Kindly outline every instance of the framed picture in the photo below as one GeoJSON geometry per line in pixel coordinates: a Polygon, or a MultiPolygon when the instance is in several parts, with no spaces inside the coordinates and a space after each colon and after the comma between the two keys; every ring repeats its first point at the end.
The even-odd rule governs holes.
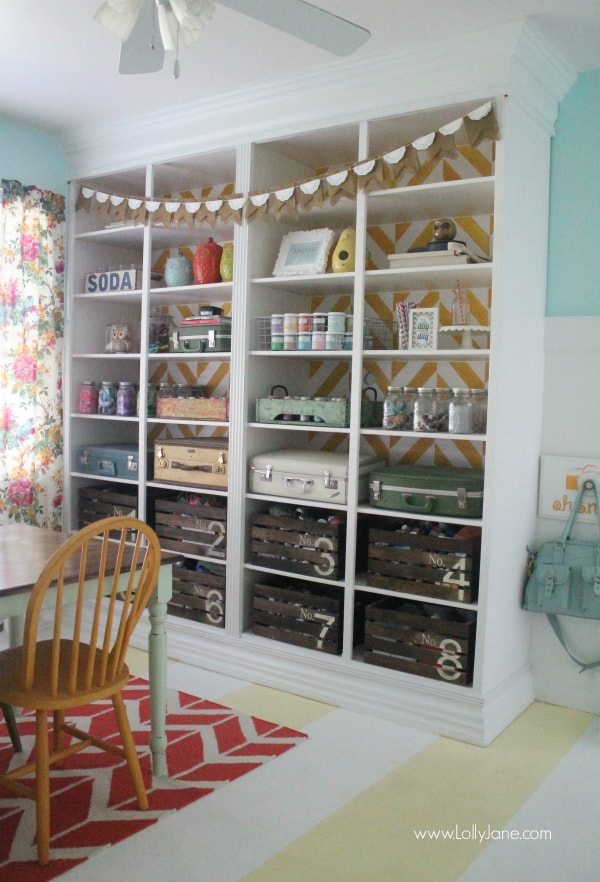
{"type": "Polygon", "coordinates": [[[430,308],[415,308],[409,311],[409,336],[408,349],[426,349],[435,350],[438,346],[438,329],[439,311],[437,306],[430,308]]]}
{"type": "Polygon", "coordinates": [[[324,273],[327,267],[329,253],[334,237],[334,231],[326,228],[307,231],[302,231],[287,233],[283,238],[273,272],[275,277],[297,275],[303,275],[324,273]]]}

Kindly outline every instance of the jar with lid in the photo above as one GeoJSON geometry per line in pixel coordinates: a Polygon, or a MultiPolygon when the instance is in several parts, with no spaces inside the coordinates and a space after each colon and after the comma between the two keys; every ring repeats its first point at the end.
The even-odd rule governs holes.
{"type": "Polygon", "coordinates": [[[407,428],[409,424],[409,415],[403,387],[389,386],[383,403],[383,428],[390,430],[399,430],[407,428]]]}
{"type": "MultiPolygon", "coordinates": [[[[147,387],[146,400],[146,413],[147,417],[155,417],[157,414],[157,395],[158,389],[157,384],[149,383],[147,387]]],[[[141,390],[138,389],[137,396],[136,416],[140,416],[140,398],[141,390]]]]}
{"type": "Polygon", "coordinates": [[[473,430],[473,405],[469,389],[453,388],[449,409],[449,432],[456,434],[470,434],[473,430]]]}
{"type": "Polygon", "coordinates": [[[98,398],[98,413],[104,415],[116,415],[116,385],[110,381],[102,381],[99,389],[98,398]]]}
{"type": "Polygon", "coordinates": [[[159,384],[157,392],[157,399],[163,399],[176,397],[175,392],[175,388],[173,384],[165,382],[159,384]]]}
{"type": "Polygon", "coordinates": [[[488,392],[484,389],[472,389],[471,393],[473,405],[473,433],[482,434],[486,432],[487,424],[487,406],[488,392]]]}
{"type": "Polygon", "coordinates": [[[423,432],[431,432],[436,430],[437,421],[436,397],[434,389],[426,387],[418,387],[414,405],[413,427],[414,431],[423,432]]]}
{"type": "Polygon", "coordinates": [[[149,352],[169,352],[169,340],[171,333],[176,327],[176,322],[172,316],[161,311],[160,307],[153,307],[149,319],[149,352]]]}
{"type": "Polygon", "coordinates": [[[119,383],[116,395],[116,414],[119,416],[136,416],[137,396],[136,390],[132,382],[123,381],[119,383]]]}
{"type": "Polygon", "coordinates": [[[449,408],[451,397],[451,392],[449,388],[435,388],[436,402],[436,431],[443,432],[447,432],[449,424],[449,408]]]}
{"type": "Polygon", "coordinates": [[[80,414],[96,414],[98,411],[98,390],[94,381],[88,380],[81,383],[79,391],[79,404],[78,408],[80,414]]]}

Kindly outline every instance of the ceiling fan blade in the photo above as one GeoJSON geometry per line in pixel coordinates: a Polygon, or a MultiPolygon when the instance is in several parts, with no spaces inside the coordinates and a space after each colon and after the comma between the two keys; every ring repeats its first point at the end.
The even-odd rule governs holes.
{"type": "Polygon", "coordinates": [[[364,28],[302,0],[218,0],[222,5],[256,19],[339,56],[349,55],[361,46],[370,36],[370,32],[364,28]]]}
{"type": "Polygon", "coordinates": [[[120,74],[135,74],[156,72],[162,69],[164,60],[164,49],[160,34],[158,25],[155,21],[155,5],[154,0],[144,0],[142,7],[131,34],[127,41],[122,42],[118,69],[120,74]]]}

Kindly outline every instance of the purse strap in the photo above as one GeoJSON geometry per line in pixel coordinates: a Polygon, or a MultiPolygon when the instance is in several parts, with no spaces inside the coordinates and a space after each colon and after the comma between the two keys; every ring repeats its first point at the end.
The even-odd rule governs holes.
{"type": "Polygon", "coordinates": [[[569,656],[580,668],[580,673],[595,668],[600,667],[600,660],[593,662],[583,662],[576,657],[570,650],[567,645],[564,636],[560,623],[556,615],[552,613],[546,613],[547,617],[556,636],[564,649],[569,656]]]}
{"type": "Polygon", "coordinates": [[[564,545],[569,538],[579,512],[579,507],[585,492],[593,490],[596,502],[596,514],[600,530],[600,502],[598,484],[594,478],[586,478],[580,485],[569,516],[561,535],[558,541],[564,545]]]}

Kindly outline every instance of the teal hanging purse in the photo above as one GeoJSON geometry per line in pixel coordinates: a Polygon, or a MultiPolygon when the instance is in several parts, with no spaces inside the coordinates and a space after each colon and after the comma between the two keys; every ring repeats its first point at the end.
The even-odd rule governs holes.
{"type": "Polygon", "coordinates": [[[600,666],[600,660],[592,663],[583,663],[574,656],[566,645],[557,615],[561,615],[600,620],[600,538],[595,542],[571,539],[570,536],[585,492],[593,492],[600,526],[600,511],[598,486],[594,480],[588,479],[582,483],[576,497],[569,518],[558,541],[547,541],[531,556],[523,601],[523,608],[530,611],[546,613],[556,635],[569,655],[583,670],[600,666]]]}

